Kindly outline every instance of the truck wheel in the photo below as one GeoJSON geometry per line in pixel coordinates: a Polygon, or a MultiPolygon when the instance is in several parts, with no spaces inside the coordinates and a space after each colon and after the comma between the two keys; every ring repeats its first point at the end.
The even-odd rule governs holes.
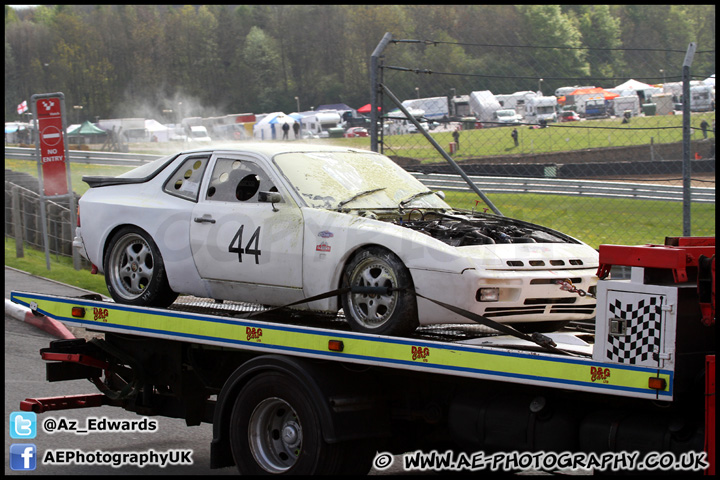
{"type": "MultiPolygon", "coordinates": [[[[401,336],[412,333],[418,326],[416,298],[411,290],[392,291],[389,295],[358,293],[347,293],[342,296],[343,311],[352,329],[360,332],[401,336]]],[[[391,252],[378,247],[369,247],[358,254],[348,263],[343,276],[343,287],[378,287],[399,288],[406,287],[412,289],[412,279],[408,270],[399,258],[391,252]]]]}
{"type": "Polygon", "coordinates": [[[113,299],[118,303],[142,306],[166,307],[173,303],[177,296],[170,288],[167,280],[167,276],[161,255],[156,245],[147,233],[135,227],[124,227],[113,236],[108,247],[104,260],[104,269],[107,288],[113,299]]]}
{"type": "Polygon", "coordinates": [[[241,390],[235,402],[231,416],[230,433],[230,444],[234,460],[241,474],[322,474],[342,472],[345,449],[343,444],[329,444],[324,441],[321,430],[319,405],[316,405],[308,391],[296,379],[278,372],[267,372],[254,377],[241,390]]]}

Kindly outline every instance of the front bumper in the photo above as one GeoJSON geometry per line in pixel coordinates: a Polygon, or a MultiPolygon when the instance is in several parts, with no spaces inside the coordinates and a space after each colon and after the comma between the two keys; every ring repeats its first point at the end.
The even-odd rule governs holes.
{"type": "MultiPolygon", "coordinates": [[[[596,300],[589,295],[583,296],[561,289],[557,282],[568,280],[577,288],[592,293],[597,283],[596,269],[583,268],[563,270],[515,270],[511,271],[495,270],[466,270],[461,274],[455,274],[422,270],[411,270],[417,291],[425,296],[504,323],[523,323],[557,321],[586,320],[595,317],[596,300]],[[479,292],[480,288],[498,288],[499,296],[498,301],[480,301],[479,292]]],[[[421,324],[473,323],[473,321],[426,300],[418,298],[418,310],[421,324]]]]}

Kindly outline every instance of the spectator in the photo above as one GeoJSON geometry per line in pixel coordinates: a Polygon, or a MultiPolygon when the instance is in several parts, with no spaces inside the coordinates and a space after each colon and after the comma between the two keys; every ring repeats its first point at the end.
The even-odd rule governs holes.
{"type": "Polygon", "coordinates": [[[293,123],[293,128],[295,139],[297,139],[299,138],[299,134],[300,126],[298,122],[297,121],[293,123]]]}
{"type": "Polygon", "coordinates": [[[460,127],[457,127],[453,132],[452,134],[454,141],[456,145],[456,149],[459,150],[460,146],[459,141],[460,134],[459,131],[460,127]]]}
{"type": "Polygon", "coordinates": [[[290,127],[288,123],[286,122],[282,124],[283,136],[283,140],[289,139],[288,138],[288,134],[290,127]]]}
{"type": "Polygon", "coordinates": [[[703,138],[705,139],[709,138],[708,137],[707,133],[709,125],[707,121],[704,119],[703,119],[700,125],[703,134],[703,138]]]}
{"type": "Polygon", "coordinates": [[[517,128],[514,128],[511,134],[512,138],[513,138],[514,144],[515,147],[519,146],[518,137],[518,133],[517,128]]]}

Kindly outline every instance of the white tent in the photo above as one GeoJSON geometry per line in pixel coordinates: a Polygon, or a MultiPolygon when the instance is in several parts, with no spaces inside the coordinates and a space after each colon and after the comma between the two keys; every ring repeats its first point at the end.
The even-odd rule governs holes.
{"type": "Polygon", "coordinates": [[[636,91],[639,90],[643,90],[651,88],[657,88],[652,85],[648,84],[632,79],[631,79],[613,88],[616,90],[632,90],[636,91]]]}
{"type": "Polygon", "coordinates": [[[165,142],[169,141],[171,132],[170,128],[153,119],[145,119],[145,127],[148,132],[150,141],[165,142]]]}
{"type": "Polygon", "coordinates": [[[715,74],[712,74],[711,76],[701,82],[705,85],[715,86],[715,74]]]}
{"type": "Polygon", "coordinates": [[[659,94],[663,92],[663,89],[655,86],[631,79],[609,90],[622,96],[629,96],[634,94],[648,100],[652,97],[653,94],[659,94]]]}
{"type": "Polygon", "coordinates": [[[296,120],[292,117],[281,112],[275,112],[267,115],[255,124],[253,128],[253,135],[255,139],[264,140],[269,140],[282,139],[283,134],[282,125],[285,123],[289,124],[290,130],[288,131],[292,132],[292,127],[296,120]]]}

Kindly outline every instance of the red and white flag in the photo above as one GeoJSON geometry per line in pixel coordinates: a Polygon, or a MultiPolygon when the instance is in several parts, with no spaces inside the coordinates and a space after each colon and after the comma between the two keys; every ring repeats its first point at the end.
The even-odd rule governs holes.
{"type": "Polygon", "coordinates": [[[27,101],[23,101],[22,103],[17,106],[17,110],[18,114],[21,114],[27,111],[28,109],[27,101]]]}

